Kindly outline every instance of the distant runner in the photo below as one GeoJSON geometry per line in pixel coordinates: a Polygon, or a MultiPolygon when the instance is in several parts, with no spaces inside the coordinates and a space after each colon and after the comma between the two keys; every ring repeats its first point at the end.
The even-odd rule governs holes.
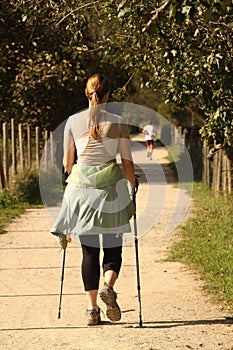
{"type": "Polygon", "coordinates": [[[151,161],[152,160],[152,156],[154,143],[156,134],[156,130],[154,126],[152,124],[151,120],[149,120],[147,125],[145,125],[142,132],[146,135],[145,136],[147,147],[147,157],[149,157],[151,161]]]}

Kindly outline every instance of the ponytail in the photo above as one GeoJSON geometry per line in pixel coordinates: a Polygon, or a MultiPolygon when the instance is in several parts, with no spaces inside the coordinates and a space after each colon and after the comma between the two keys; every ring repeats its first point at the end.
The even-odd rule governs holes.
{"type": "Polygon", "coordinates": [[[102,127],[101,128],[99,124],[100,120],[100,114],[99,98],[96,92],[94,91],[90,100],[91,102],[91,104],[89,116],[89,134],[92,138],[97,139],[101,139],[102,127]]]}
{"type": "Polygon", "coordinates": [[[90,103],[89,124],[89,135],[96,140],[101,139],[101,136],[103,129],[99,124],[100,122],[100,116],[101,114],[100,109],[100,105],[102,102],[104,97],[109,91],[109,83],[107,79],[107,78],[100,74],[95,74],[88,79],[85,91],[87,97],[90,103]]]}

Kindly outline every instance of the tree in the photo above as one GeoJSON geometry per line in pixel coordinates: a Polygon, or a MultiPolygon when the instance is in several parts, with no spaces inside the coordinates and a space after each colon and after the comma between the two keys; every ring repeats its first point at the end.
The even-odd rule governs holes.
{"type": "Polygon", "coordinates": [[[0,54],[1,80],[0,86],[1,96],[0,106],[2,111],[1,117],[5,119],[15,116],[21,121],[29,121],[35,124],[56,126],[70,114],[86,106],[86,100],[83,92],[85,79],[94,72],[101,71],[110,77],[115,92],[114,97],[120,97],[134,81],[142,87],[164,92],[164,100],[179,108],[185,108],[202,123],[201,135],[212,144],[232,147],[233,124],[232,115],[232,83],[231,85],[233,49],[232,23],[233,11],[232,0],[159,0],[115,0],[102,1],[98,0],[83,0],[78,2],[74,0],[45,1],[2,0],[0,10],[1,28],[1,50],[0,54]]]}
{"type": "Polygon", "coordinates": [[[203,120],[203,126],[200,134],[210,142],[224,146],[232,146],[233,139],[232,98],[232,65],[233,51],[232,20],[233,16],[232,1],[228,0],[222,1],[217,0],[209,1],[174,0],[166,1],[149,1],[131,0],[113,1],[105,2],[111,17],[118,17],[120,28],[107,39],[112,43],[111,50],[117,47],[118,53],[117,61],[122,61],[122,67],[139,76],[146,87],[158,88],[163,86],[167,102],[172,102],[181,107],[186,108],[203,120]],[[119,46],[119,37],[121,41],[119,46]]]}
{"type": "Polygon", "coordinates": [[[104,12],[98,21],[101,2],[97,0],[93,1],[78,1],[73,0],[47,1],[2,0],[0,10],[1,25],[0,30],[1,38],[0,67],[1,119],[8,120],[14,116],[19,122],[27,122],[45,127],[54,128],[63,120],[76,111],[87,107],[87,103],[84,93],[85,79],[97,71],[103,71],[112,78],[113,86],[118,85],[120,80],[124,79],[125,73],[113,68],[110,62],[105,61],[104,68],[102,61],[105,53],[99,41],[106,30],[104,12]]]}

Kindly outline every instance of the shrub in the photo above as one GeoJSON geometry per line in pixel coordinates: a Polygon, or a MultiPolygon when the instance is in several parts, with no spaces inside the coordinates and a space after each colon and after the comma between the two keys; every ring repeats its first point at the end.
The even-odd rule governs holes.
{"type": "Polygon", "coordinates": [[[0,191],[0,207],[1,209],[6,208],[13,208],[18,204],[18,200],[16,196],[9,191],[8,189],[3,189],[5,190],[0,191]]]}
{"type": "Polygon", "coordinates": [[[22,202],[26,202],[30,204],[42,204],[39,186],[39,175],[38,170],[34,169],[25,169],[23,173],[19,174],[16,179],[16,184],[14,190],[14,194],[18,200],[18,201],[22,202]]]}

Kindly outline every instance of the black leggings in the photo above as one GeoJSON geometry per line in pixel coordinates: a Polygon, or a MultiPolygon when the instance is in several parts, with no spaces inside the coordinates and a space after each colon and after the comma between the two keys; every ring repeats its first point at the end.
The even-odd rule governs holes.
{"type": "MultiPolygon", "coordinates": [[[[82,277],[85,291],[94,290],[99,290],[100,268],[100,263],[99,259],[100,253],[100,244],[98,235],[92,235],[90,236],[80,236],[80,241],[82,249],[83,256],[81,269],[82,271],[82,277]]],[[[102,265],[104,274],[107,270],[112,270],[116,272],[118,277],[122,262],[122,237],[117,237],[112,234],[103,234],[103,249],[104,253],[102,265]]]]}

